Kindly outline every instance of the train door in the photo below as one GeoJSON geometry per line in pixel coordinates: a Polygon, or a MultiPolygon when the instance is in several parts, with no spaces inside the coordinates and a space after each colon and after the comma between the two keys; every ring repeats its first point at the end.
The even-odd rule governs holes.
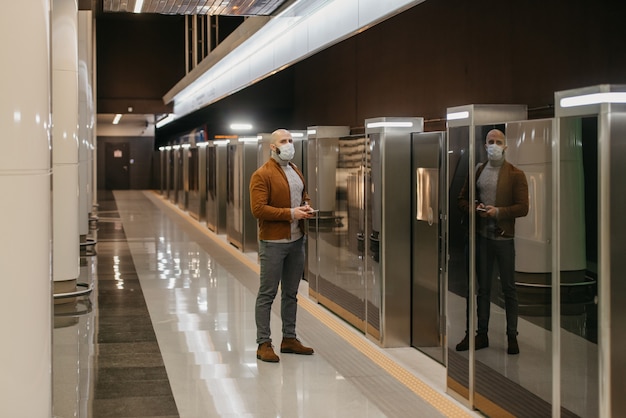
{"type": "Polygon", "coordinates": [[[411,344],[440,363],[444,363],[445,311],[445,287],[444,280],[445,252],[443,246],[445,242],[445,205],[446,193],[439,189],[445,185],[445,171],[443,153],[445,146],[445,132],[412,133],[411,144],[411,278],[412,283],[411,324],[411,344]]]}

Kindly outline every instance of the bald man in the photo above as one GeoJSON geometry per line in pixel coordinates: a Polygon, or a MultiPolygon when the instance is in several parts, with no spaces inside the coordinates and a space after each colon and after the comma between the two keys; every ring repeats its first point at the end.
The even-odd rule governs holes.
{"type": "Polygon", "coordinates": [[[271,158],[252,175],[250,185],[250,201],[252,213],[258,219],[260,274],[260,284],[255,307],[255,316],[257,331],[256,341],[258,345],[257,358],[266,362],[279,362],[279,357],[273,351],[270,326],[271,307],[281,284],[281,303],[282,339],[280,352],[308,355],[313,354],[314,350],[305,346],[297,339],[296,330],[297,292],[304,268],[304,220],[314,216],[314,212],[310,205],[303,175],[291,161],[295,153],[292,136],[288,130],[278,129],[272,133],[270,142],[271,158]]]}
{"type": "MultiPolygon", "coordinates": [[[[519,346],[517,341],[518,303],[515,281],[515,250],[514,245],[515,219],[527,215],[529,207],[528,187],[525,173],[505,160],[506,138],[502,131],[493,128],[486,136],[485,147],[488,157],[488,161],[476,167],[476,203],[470,205],[468,181],[464,186],[458,198],[458,203],[461,210],[467,212],[474,209],[477,215],[476,233],[477,303],[478,329],[475,339],[475,350],[489,347],[488,333],[490,310],[492,279],[494,268],[497,262],[502,291],[505,299],[507,346],[507,354],[519,354],[519,346]]],[[[468,323],[466,323],[466,336],[456,347],[457,352],[469,349],[468,323]]]]}

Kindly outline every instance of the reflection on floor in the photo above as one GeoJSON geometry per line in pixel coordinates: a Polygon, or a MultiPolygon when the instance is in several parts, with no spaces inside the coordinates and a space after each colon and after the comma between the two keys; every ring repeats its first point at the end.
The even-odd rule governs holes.
{"type": "MultiPolygon", "coordinates": [[[[317,353],[312,356],[282,355],[279,364],[262,363],[256,359],[255,328],[253,311],[258,279],[258,266],[249,254],[238,254],[219,237],[152,192],[126,191],[111,193],[99,191],[99,220],[93,234],[97,242],[95,255],[83,257],[80,281],[94,281],[95,287],[91,297],[55,308],[54,353],[54,416],[59,417],[307,417],[404,417],[479,416],[445,394],[445,368],[412,348],[380,349],[338,318],[308,299],[305,281],[301,290],[298,317],[298,333],[303,342],[314,347],[317,353]]],[[[275,303],[272,328],[276,341],[280,339],[279,303],[275,303]]]]}

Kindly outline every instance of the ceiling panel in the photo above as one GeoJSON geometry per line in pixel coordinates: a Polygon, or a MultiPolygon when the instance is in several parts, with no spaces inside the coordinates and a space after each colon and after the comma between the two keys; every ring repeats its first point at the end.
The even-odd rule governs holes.
{"type": "MultiPolygon", "coordinates": [[[[143,4],[141,8],[141,13],[175,14],[182,15],[216,15],[239,16],[252,16],[259,15],[268,16],[275,12],[277,9],[290,0],[144,0],[143,4]]],[[[133,13],[137,0],[103,0],[103,12],[108,13],[133,13]]]]}

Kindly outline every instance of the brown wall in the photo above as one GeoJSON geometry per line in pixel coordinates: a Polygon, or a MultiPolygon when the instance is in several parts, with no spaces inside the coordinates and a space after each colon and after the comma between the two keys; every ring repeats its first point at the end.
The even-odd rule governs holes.
{"type": "Polygon", "coordinates": [[[626,82],[626,51],[621,44],[626,37],[626,26],[620,22],[626,10],[626,2],[616,0],[584,1],[567,1],[429,0],[405,12],[300,63],[295,66],[295,87],[294,125],[340,125],[362,126],[364,119],[379,116],[422,116],[428,119],[444,118],[447,107],[475,103],[526,103],[538,118],[550,112],[544,108],[553,105],[555,91],[604,83],[617,84],[626,82]]]}
{"type": "Polygon", "coordinates": [[[259,129],[265,132],[277,127],[303,128],[314,125],[343,125],[362,127],[366,118],[384,116],[421,116],[427,120],[426,130],[444,129],[446,108],[459,105],[510,103],[528,105],[530,118],[552,117],[555,91],[605,83],[626,84],[626,50],[621,44],[626,37],[626,26],[620,21],[626,11],[624,0],[551,0],[547,1],[455,0],[428,0],[408,10],[266,79],[157,132],[157,146],[168,142],[180,132],[187,131],[203,124],[225,126],[231,113],[243,108],[262,121],[272,122],[259,129]]]}

